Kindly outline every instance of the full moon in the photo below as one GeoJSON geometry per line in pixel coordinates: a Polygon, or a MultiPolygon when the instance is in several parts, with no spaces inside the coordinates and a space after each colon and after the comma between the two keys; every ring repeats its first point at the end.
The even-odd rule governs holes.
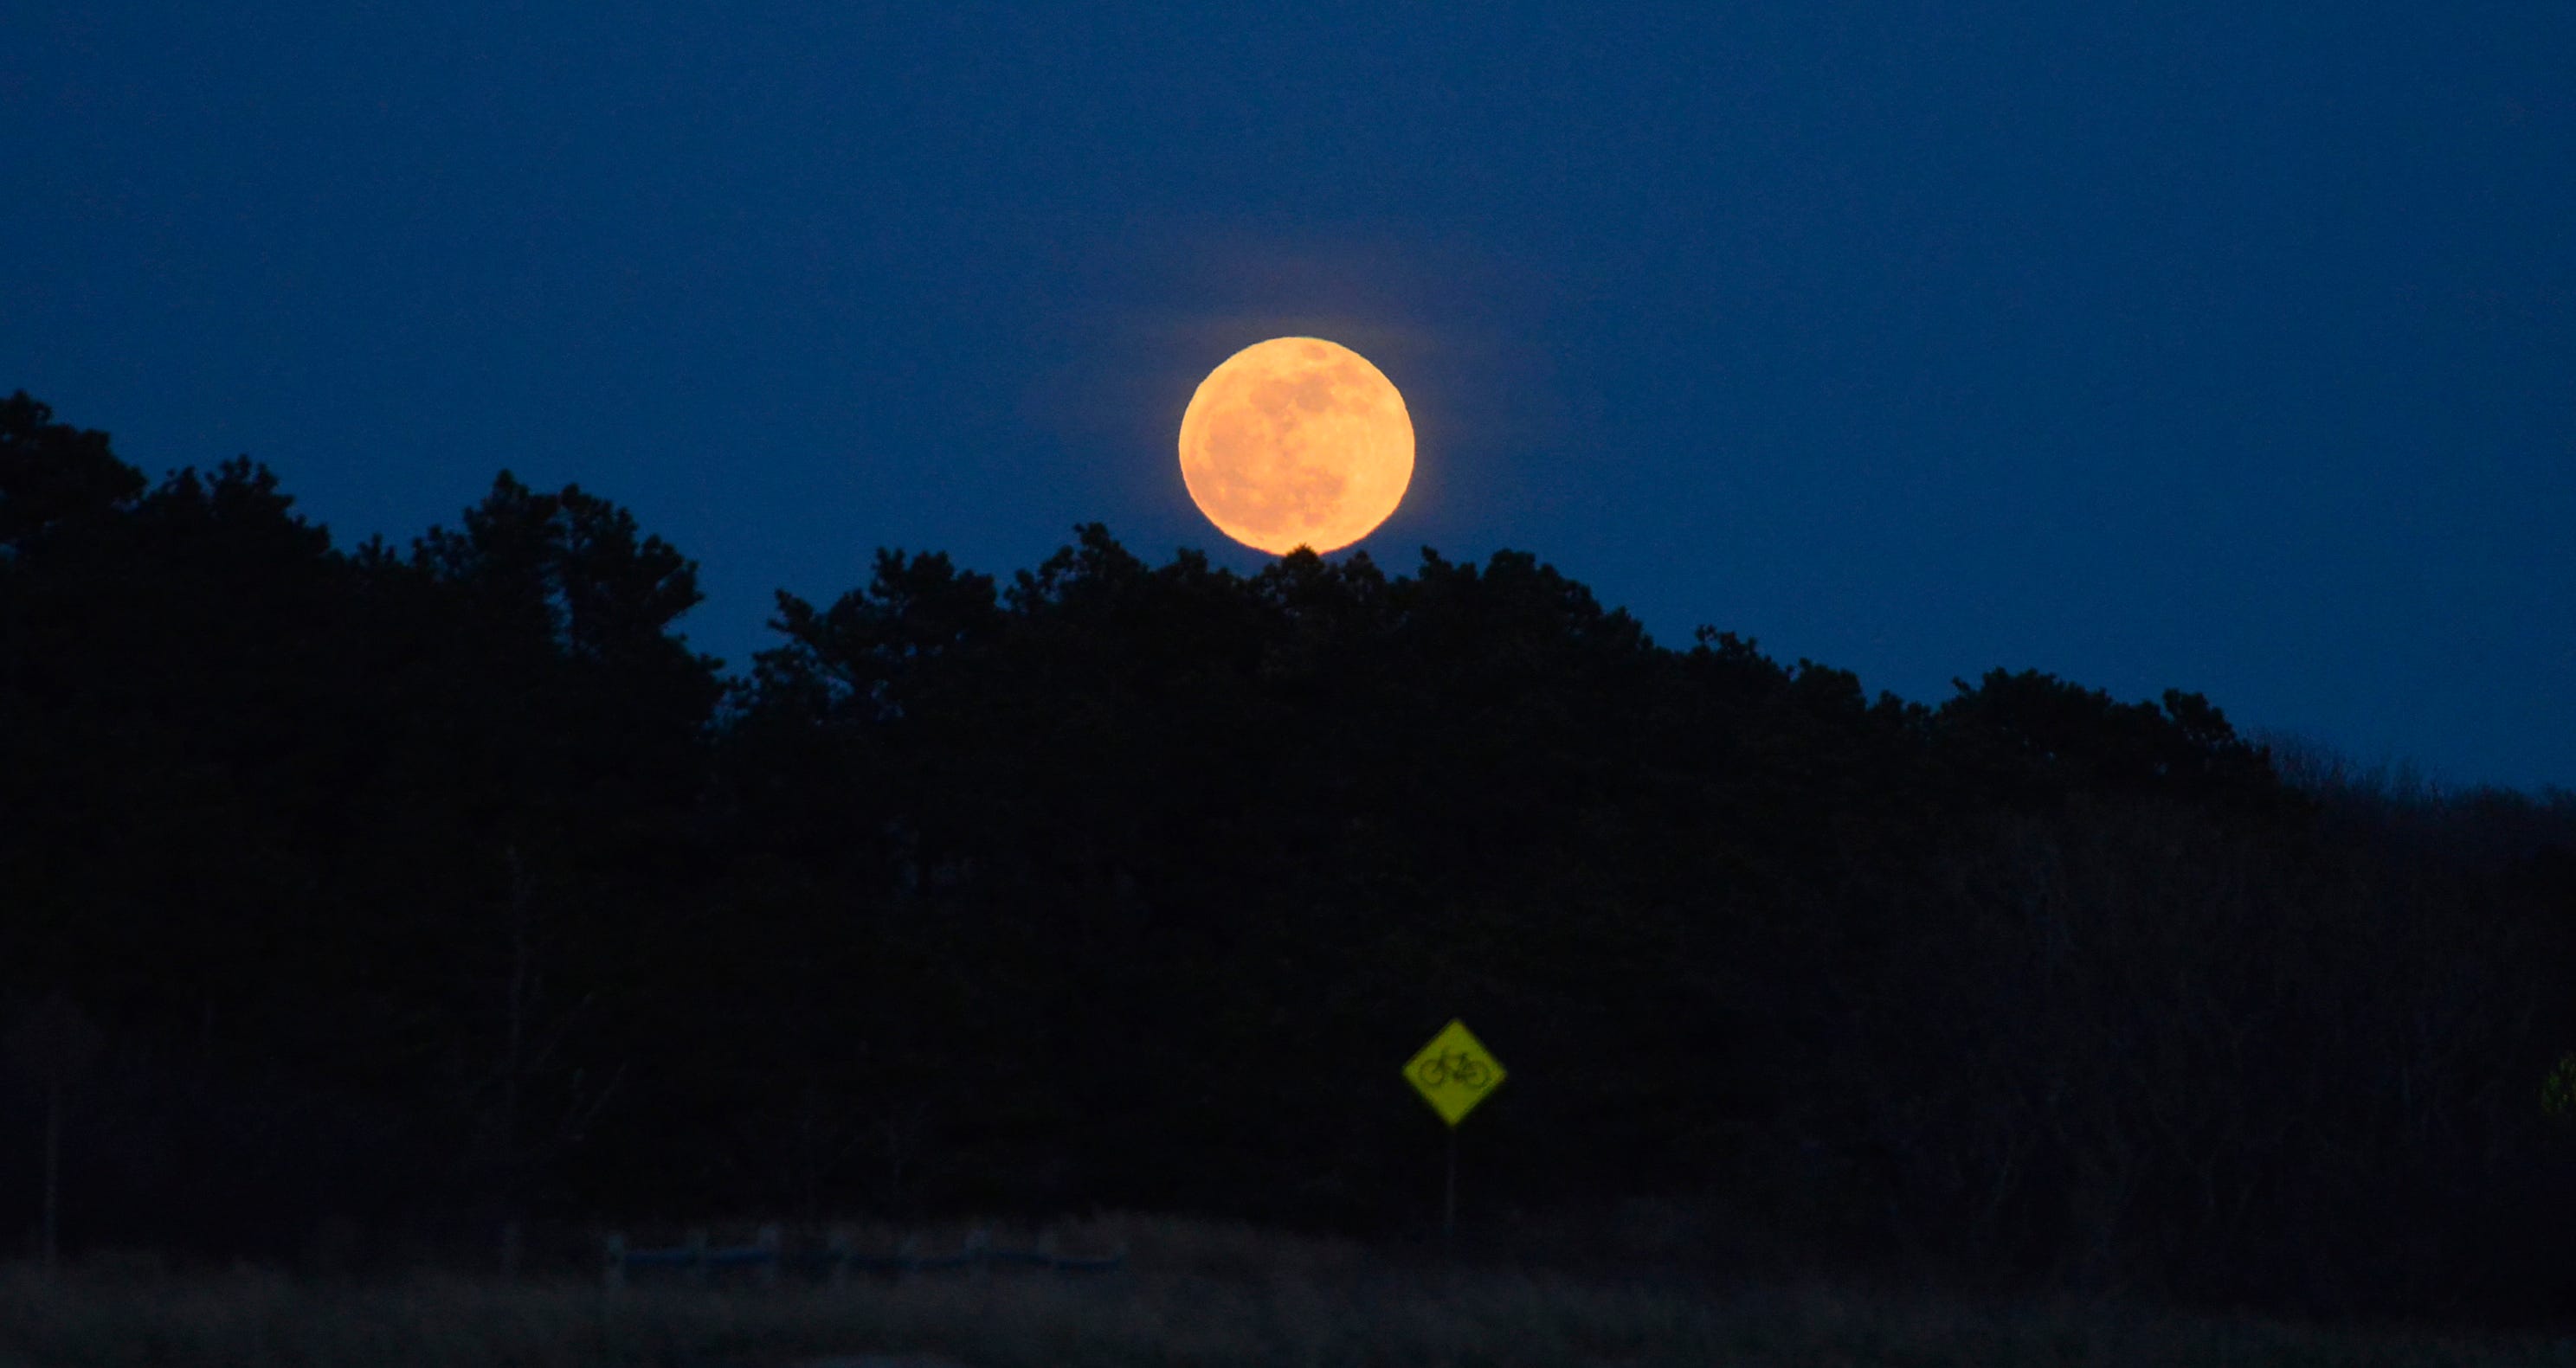
{"type": "Polygon", "coordinates": [[[1199,384],[1183,415],[1179,437],[1180,462],[1188,491],[1199,509],[1229,538],[1272,554],[1285,554],[1302,545],[1321,553],[1340,549],[1363,538],[1392,514],[1409,484],[1416,448],[1409,414],[1395,386],[1371,363],[1341,344],[1310,337],[1282,337],[1258,343],[1225,359],[1199,384]]]}

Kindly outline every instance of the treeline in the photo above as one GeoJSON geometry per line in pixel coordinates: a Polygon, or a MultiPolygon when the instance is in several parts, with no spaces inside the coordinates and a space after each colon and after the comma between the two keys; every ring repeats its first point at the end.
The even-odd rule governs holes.
{"type": "Polygon", "coordinates": [[[1451,1015],[1464,1017],[1512,1073],[1461,1134],[1468,1226],[1657,1196],[1694,1214],[1708,1259],[1748,1268],[1933,1270],[1963,1282],[2105,1288],[2309,1313],[2540,1319],[2568,1304],[2571,1139],[2540,1104],[2541,1082],[2576,1040],[2576,798],[2390,794],[2325,756],[2250,743],[2196,693],[2131,705],[2043,674],[1994,672],[1936,707],[1863,694],[1854,676],[1707,629],[1676,650],[1526,553],[1387,572],[1297,553],[1244,578],[1190,553],[1149,566],[1099,528],[1005,585],[932,554],[880,553],[872,580],[822,608],[779,594],[775,646],[735,677],[682,642],[695,566],[606,500],[499,479],[456,529],[339,550],[247,459],[155,484],[23,393],[0,405],[0,1000],[18,1006],[14,1078],[0,1102],[0,1231],[36,1224],[48,1070],[64,1085],[63,1241],[300,1258],[321,1231],[414,1232],[497,1221],[1176,1208],[1378,1236],[1437,1220],[1441,1129],[1397,1069],[1451,1015]],[[70,1060],[65,1012],[96,1028],[96,1059],[70,1060]]]}

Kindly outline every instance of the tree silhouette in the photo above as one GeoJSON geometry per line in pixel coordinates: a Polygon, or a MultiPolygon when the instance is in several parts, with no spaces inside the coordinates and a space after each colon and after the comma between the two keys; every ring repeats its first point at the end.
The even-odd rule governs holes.
{"type": "Polygon", "coordinates": [[[98,1031],[68,996],[57,991],[26,1010],[8,1037],[8,1052],[15,1067],[42,1091],[44,1098],[43,1216],[41,1230],[41,1263],[46,1274],[54,1272],[58,1251],[61,1127],[65,1093],[91,1065],[104,1043],[98,1031]]]}
{"type": "MultiPolygon", "coordinates": [[[[2576,1153],[2535,1098],[2576,1038],[2576,796],[2394,791],[2306,742],[2239,736],[2218,705],[2179,689],[2133,704],[2035,671],[1991,671],[1936,705],[1864,694],[1855,675],[1707,626],[1671,647],[1526,550],[1394,567],[1298,552],[1238,575],[1189,550],[1153,565],[1092,523],[1038,564],[997,579],[929,551],[881,550],[866,582],[820,606],[779,593],[771,645],[735,677],[685,643],[697,567],[604,498],[499,476],[453,526],[341,550],[247,457],[151,482],[21,393],[0,420],[0,995],[67,994],[118,1027],[117,1066],[75,1120],[69,1235],[289,1253],[334,1218],[490,1255],[493,1222],[1184,1208],[1389,1237],[1437,1218],[1418,1178],[1440,1141],[1392,1066],[1449,1016],[1467,1018],[1516,1079],[1472,1120],[1467,1165],[1510,1230],[1582,1227],[1638,1197],[1676,1202],[1759,1274],[1789,1262],[2299,1309],[2534,1318],[2576,1291],[2555,1250],[2576,1197],[2576,1153]],[[83,1162],[130,1165],[133,1181],[89,1183],[83,1162]]],[[[34,1127],[0,1141],[0,1168],[44,1169],[34,1127]]]]}

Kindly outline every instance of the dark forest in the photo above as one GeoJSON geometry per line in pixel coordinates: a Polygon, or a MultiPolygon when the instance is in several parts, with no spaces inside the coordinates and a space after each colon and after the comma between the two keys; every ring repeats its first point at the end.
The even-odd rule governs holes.
{"type": "Polygon", "coordinates": [[[1710,1267],[1866,1270],[1988,1287],[2120,1288],[2181,1303],[2330,1315],[2547,1322],[2575,1299],[2576,1123],[2546,1095],[2576,1035],[2576,794],[2394,792],[2316,747],[2254,742],[2198,693],[2133,704],[2042,673],[1992,671],[1935,706],[1864,694],[1855,676],[1709,627],[1670,647],[1528,552],[1388,568],[1299,552],[1243,577],[1189,552],[1149,565],[1099,526],[1007,581],[901,549],[828,606],[777,595],[774,645],[736,674],[683,642],[696,566],[600,494],[534,491],[503,471],[456,528],[340,549],[247,457],[157,482],[23,392],[0,406],[0,997],[11,1044],[0,1096],[0,1232],[20,1251],[36,1238],[47,1125],[59,1125],[61,1244],[298,1262],[328,1227],[379,1251],[483,1240],[502,1224],[1168,1209],[1382,1239],[1437,1226],[1444,1129],[1398,1071],[1443,1022],[1463,1017],[1512,1074],[1460,1131],[1461,1233],[1487,1239],[1649,1198],[1689,1214],[1710,1267]]]}

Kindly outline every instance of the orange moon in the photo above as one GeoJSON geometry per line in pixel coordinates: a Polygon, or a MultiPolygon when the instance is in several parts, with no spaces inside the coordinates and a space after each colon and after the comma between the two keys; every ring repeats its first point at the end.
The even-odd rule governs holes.
{"type": "Polygon", "coordinates": [[[1373,364],[1344,346],[1314,337],[1281,337],[1258,343],[1225,359],[1199,384],[1183,415],[1179,437],[1180,464],[1190,496],[1206,517],[1231,539],[1276,555],[1306,546],[1320,553],[1347,547],[1375,529],[1395,510],[1409,484],[1416,454],[1413,427],[1399,391],[1373,364]]]}

